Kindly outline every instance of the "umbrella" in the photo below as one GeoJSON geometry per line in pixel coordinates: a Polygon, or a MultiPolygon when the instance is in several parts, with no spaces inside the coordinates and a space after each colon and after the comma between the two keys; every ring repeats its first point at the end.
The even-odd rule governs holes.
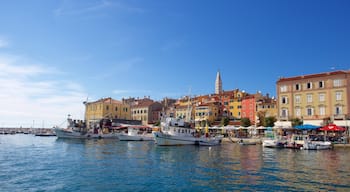
{"type": "Polygon", "coordinates": [[[299,125],[295,126],[296,129],[307,130],[313,130],[321,127],[309,124],[302,124],[304,125],[299,125]]]}
{"type": "Polygon", "coordinates": [[[334,124],[330,124],[328,125],[327,125],[323,127],[322,127],[318,130],[327,131],[345,131],[346,129],[344,127],[338,126],[334,124]]]}

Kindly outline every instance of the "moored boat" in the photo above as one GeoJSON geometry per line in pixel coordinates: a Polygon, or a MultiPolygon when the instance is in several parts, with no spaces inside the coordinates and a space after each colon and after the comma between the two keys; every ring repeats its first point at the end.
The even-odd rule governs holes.
{"type": "Polygon", "coordinates": [[[286,142],[281,140],[275,139],[265,139],[262,141],[262,145],[263,147],[272,148],[284,148],[284,147],[286,143],[286,142]]]}
{"type": "Polygon", "coordinates": [[[89,129],[85,126],[85,122],[79,121],[72,120],[69,116],[67,120],[68,123],[67,128],[54,127],[54,131],[57,137],[60,138],[74,138],[78,139],[93,138],[106,138],[117,139],[118,137],[118,133],[113,131],[103,131],[103,128],[97,127],[99,126],[94,125],[94,127],[89,129]]]}
{"type": "Polygon", "coordinates": [[[320,150],[331,149],[332,147],[332,143],[328,141],[306,141],[303,146],[303,149],[308,150],[320,150]]]}
{"type": "Polygon", "coordinates": [[[154,138],[152,132],[152,128],[145,126],[129,125],[127,128],[127,130],[118,134],[118,139],[121,141],[150,141],[154,140],[154,138]]]}
{"type": "Polygon", "coordinates": [[[165,121],[161,123],[161,127],[160,131],[153,132],[154,136],[155,142],[158,145],[168,146],[173,145],[211,145],[216,145],[220,144],[222,140],[222,136],[212,136],[207,133],[201,136],[200,132],[194,128],[191,127],[189,123],[184,122],[184,120],[171,117],[167,117],[169,118],[165,118],[165,121]]]}

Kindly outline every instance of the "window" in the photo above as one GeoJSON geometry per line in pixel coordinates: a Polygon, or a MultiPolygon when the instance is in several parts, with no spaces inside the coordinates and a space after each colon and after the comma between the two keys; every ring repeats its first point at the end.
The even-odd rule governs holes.
{"type": "Polygon", "coordinates": [[[310,103],[312,102],[312,94],[307,94],[307,102],[310,103]]]}
{"type": "Polygon", "coordinates": [[[282,109],[281,114],[282,117],[288,117],[288,109],[282,109]]]}
{"type": "Polygon", "coordinates": [[[281,100],[282,104],[287,104],[288,102],[288,98],[286,96],[282,96],[281,100]]]}
{"type": "Polygon", "coordinates": [[[325,100],[325,94],[324,93],[320,93],[319,96],[319,102],[324,102],[325,100]]]}
{"type": "Polygon", "coordinates": [[[118,111],[118,107],[115,107],[115,111],[118,111]]]}
{"type": "Polygon", "coordinates": [[[339,91],[337,91],[336,94],[336,101],[338,101],[342,100],[342,93],[339,91]]]}
{"type": "Polygon", "coordinates": [[[311,107],[307,107],[307,116],[312,116],[313,114],[313,108],[311,107]]]}
{"type": "Polygon", "coordinates": [[[109,110],[109,106],[106,106],[106,110],[108,111],[109,110]]]}
{"type": "Polygon", "coordinates": [[[337,79],[333,80],[333,86],[335,87],[337,87],[341,86],[341,80],[340,79],[337,79]]]}
{"type": "Polygon", "coordinates": [[[308,89],[312,89],[312,83],[310,82],[309,81],[306,85],[307,90],[308,89]]]}
{"type": "Polygon", "coordinates": [[[320,106],[319,109],[319,114],[323,116],[324,114],[325,116],[325,107],[324,106],[320,106]]]}
{"type": "Polygon", "coordinates": [[[301,102],[301,96],[300,95],[296,95],[295,98],[295,102],[296,104],[300,104],[301,102]]]}
{"type": "Polygon", "coordinates": [[[296,116],[299,117],[301,116],[301,108],[296,108],[295,111],[296,116]]]}
{"type": "Polygon", "coordinates": [[[282,92],[286,92],[287,90],[287,86],[286,85],[282,85],[280,88],[281,93],[282,92]]]}
{"type": "Polygon", "coordinates": [[[295,90],[300,90],[300,84],[295,84],[295,90]]]}
{"type": "Polygon", "coordinates": [[[336,106],[335,111],[335,115],[341,115],[342,113],[342,107],[340,106],[336,106]]]}
{"type": "Polygon", "coordinates": [[[324,81],[319,81],[319,88],[324,88],[324,81]]]}

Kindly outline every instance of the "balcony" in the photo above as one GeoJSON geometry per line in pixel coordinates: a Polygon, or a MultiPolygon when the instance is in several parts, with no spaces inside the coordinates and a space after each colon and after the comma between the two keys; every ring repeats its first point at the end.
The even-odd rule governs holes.
{"type": "Polygon", "coordinates": [[[282,121],[288,121],[289,120],[289,116],[279,116],[279,120],[282,121]]]}
{"type": "Polygon", "coordinates": [[[334,114],[333,116],[334,120],[344,120],[346,118],[345,114],[334,114]]]}

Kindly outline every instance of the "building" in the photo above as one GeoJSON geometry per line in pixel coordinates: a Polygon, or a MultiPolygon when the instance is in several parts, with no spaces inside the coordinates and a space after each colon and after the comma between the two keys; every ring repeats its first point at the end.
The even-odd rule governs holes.
{"type": "Polygon", "coordinates": [[[256,99],[254,95],[246,95],[242,100],[241,107],[242,105],[241,113],[241,117],[243,118],[247,118],[251,121],[250,122],[252,125],[256,123],[256,99]]]}
{"type": "Polygon", "coordinates": [[[281,78],[277,81],[278,117],[276,118],[280,121],[289,121],[294,118],[302,119],[304,123],[308,123],[318,125],[322,125],[329,121],[343,121],[349,118],[350,106],[350,70],[346,71],[337,71],[314,74],[285,78],[281,78]]]}
{"type": "Polygon", "coordinates": [[[143,98],[145,99],[137,100],[133,105],[131,108],[132,119],[135,120],[141,120],[143,125],[153,124],[159,121],[160,119],[161,113],[163,109],[163,108],[162,104],[158,102],[153,102],[155,101],[148,99],[150,98],[143,98]]]}
{"type": "Polygon", "coordinates": [[[219,120],[219,106],[218,102],[214,101],[215,102],[208,102],[204,104],[200,104],[195,107],[195,122],[197,123],[203,121],[207,121],[211,123],[217,120],[219,120]]]}
{"type": "Polygon", "coordinates": [[[84,102],[85,106],[85,118],[88,128],[92,122],[97,122],[101,120],[106,118],[111,119],[115,119],[117,118],[122,119],[131,120],[131,116],[130,107],[129,105],[117,100],[115,100],[110,97],[108,98],[103,98],[99,100],[92,102],[84,102]]]}
{"type": "Polygon", "coordinates": [[[220,72],[218,71],[216,76],[215,87],[215,94],[221,94],[223,90],[222,87],[222,82],[220,74],[220,72]]]}

